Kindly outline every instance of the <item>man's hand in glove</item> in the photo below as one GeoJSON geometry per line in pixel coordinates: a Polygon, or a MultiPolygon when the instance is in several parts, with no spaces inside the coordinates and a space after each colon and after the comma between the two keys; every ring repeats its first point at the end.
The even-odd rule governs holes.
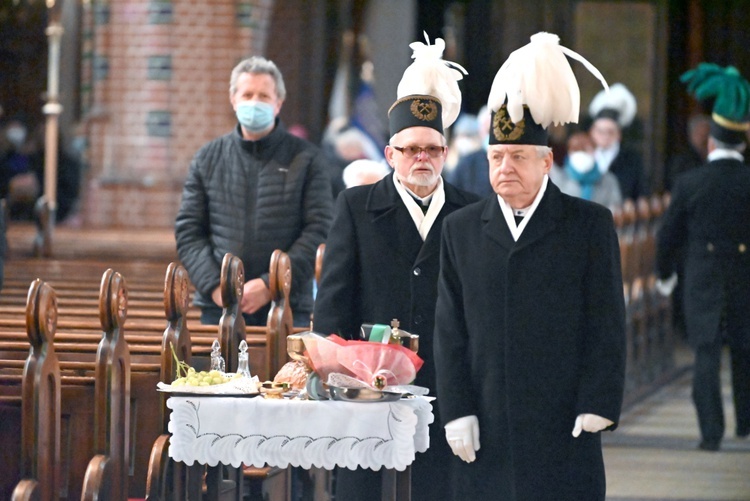
{"type": "Polygon", "coordinates": [[[476,458],[475,452],[480,449],[478,417],[472,415],[459,418],[449,422],[444,426],[446,434],[446,438],[454,454],[458,456],[467,463],[473,462],[476,458]]]}
{"type": "Polygon", "coordinates": [[[593,414],[581,414],[577,416],[572,434],[576,438],[584,431],[594,433],[601,431],[613,424],[614,424],[612,420],[593,414]]]}

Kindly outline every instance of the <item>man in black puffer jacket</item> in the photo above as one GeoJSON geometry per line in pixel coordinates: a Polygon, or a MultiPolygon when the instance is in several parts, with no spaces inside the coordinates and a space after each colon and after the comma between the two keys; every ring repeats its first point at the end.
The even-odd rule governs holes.
{"type": "Polygon", "coordinates": [[[175,226],[178,255],[197,291],[193,302],[202,309],[201,323],[218,323],[221,314],[220,273],[223,257],[228,251],[242,259],[245,271],[242,310],[248,325],[265,325],[271,295],[268,282],[269,257],[276,248],[288,252],[292,265],[291,304],[295,325],[308,325],[313,306],[312,287],[315,255],[318,245],[325,240],[332,219],[332,198],[329,178],[325,166],[325,157],[317,147],[287,132],[278,117],[286,93],[282,75],[274,63],[260,57],[252,57],[239,63],[232,71],[230,82],[230,101],[240,122],[235,130],[206,144],[195,155],[189,169],[175,226]]]}

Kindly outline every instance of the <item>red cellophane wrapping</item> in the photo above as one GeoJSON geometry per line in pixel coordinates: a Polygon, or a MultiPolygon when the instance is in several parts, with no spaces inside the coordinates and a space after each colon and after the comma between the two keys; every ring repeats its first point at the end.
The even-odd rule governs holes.
{"type": "Polygon", "coordinates": [[[303,336],[307,354],[315,370],[324,382],[330,373],[342,373],[356,378],[368,384],[372,384],[374,378],[380,375],[386,378],[387,385],[400,385],[412,382],[424,361],[415,353],[405,347],[395,344],[387,344],[365,341],[353,341],[345,340],[336,335],[326,337],[311,333],[303,336]]]}

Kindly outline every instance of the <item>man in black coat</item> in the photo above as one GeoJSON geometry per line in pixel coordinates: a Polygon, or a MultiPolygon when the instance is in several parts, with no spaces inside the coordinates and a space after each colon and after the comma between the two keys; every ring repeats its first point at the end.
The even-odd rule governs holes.
{"type": "MultiPolygon", "coordinates": [[[[747,103],[743,101],[737,109],[714,108],[708,142],[708,164],[678,176],[672,192],[672,200],[665,214],[657,238],[657,272],[666,286],[684,254],[683,308],[688,339],[695,352],[693,395],[702,439],[698,446],[703,450],[718,451],[725,429],[720,376],[722,346],[727,342],[731,353],[732,383],[736,417],[736,436],[743,437],[750,435],[750,317],[747,310],[750,303],[750,177],[750,167],[744,164],[745,132],[750,125],[747,103]]],[[[750,86],[739,74],[729,71],[720,88],[732,92],[740,84],[750,93],[750,86]]],[[[702,74],[698,71],[688,81],[692,85],[702,74]]],[[[715,102],[727,104],[726,97],[715,102]]]]}
{"type": "MultiPolygon", "coordinates": [[[[447,216],[443,226],[434,347],[439,405],[450,447],[465,462],[455,461],[455,499],[522,501],[574,501],[605,500],[605,478],[599,431],[617,426],[624,388],[625,342],[625,315],[618,242],[610,210],[600,205],[563,194],[547,177],[553,162],[546,126],[570,120],[569,110],[547,110],[542,96],[516,87],[524,72],[509,61],[494,79],[506,86],[498,92],[494,84],[488,104],[493,111],[489,150],[490,180],[497,195],[447,216]],[[546,116],[548,121],[538,124],[533,116],[546,116]]],[[[557,37],[546,33],[533,36],[531,44],[514,53],[530,67],[540,68],[541,74],[564,74],[576,82],[565,57],[554,58],[567,66],[567,72],[537,54],[557,49],[557,37]]]]}
{"type": "MultiPolygon", "coordinates": [[[[455,114],[446,115],[440,98],[426,94],[405,96],[394,103],[389,112],[390,141],[385,150],[386,160],[395,171],[373,185],[355,187],[344,191],[338,196],[332,227],[327,240],[322,275],[314,310],[314,330],[322,334],[335,333],[347,339],[358,339],[362,323],[389,324],[392,319],[399,319],[401,329],[420,336],[418,353],[425,362],[413,383],[427,388],[435,395],[435,377],[432,356],[432,339],[441,225],[446,215],[477,200],[477,196],[460,190],[443,181],[441,175],[447,152],[443,127],[455,120],[455,114]]],[[[448,486],[447,466],[451,455],[444,438],[439,414],[435,411],[435,420],[430,426],[430,443],[427,452],[418,454],[412,467],[412,500],[442,500],[448,486]]],[[[380,499],[380,473],[371,471],[338,469],[336,476],[336,498],[348,501],[380,499]]]]}
{"type": "Polygon", "coordinates": [[[325,156],[316,146],[287,132],[278,118],[286,93],[282,75],[274,63],[260,57],[252,57],[241,62],[233,69],[230,81],[230,100],[239,122],[234,131],[208,143],[197,152],[190,166],[175,227],[178,254],[196,288],[195,304],[202,309],[201,322],[208,324],[218,323],[221,315],[220,270],[225,253],[230,252],[243,260],[246,281],[242,297],[242,309],[247,325],[265,325],[271,297],[268,280],[269,259],[275,248],[288,252],[293,270],[290,300],[296,326],[308,325],[313,306],[312,282],[317,246],[324,241],[332,218],[332,197],[325,156]]]}

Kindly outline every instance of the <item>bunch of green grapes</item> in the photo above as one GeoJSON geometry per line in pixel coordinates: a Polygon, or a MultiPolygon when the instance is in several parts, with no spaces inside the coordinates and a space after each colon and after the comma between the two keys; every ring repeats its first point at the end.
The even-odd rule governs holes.
{"type": "Polygon", "coordinates": [[[170,348],[176,365],[175,374],[176,379],[172,382],[172,386],[211,386],[225,383],[233,379],[224,375],[219,370],[203,371],[197,372],[194,368],[189,366],[186,362],[179,360],[174,350],[174,346],[170,342],[170,348]]]}
{"type": "Polygon", "coordinates": [[[217,370],[205,371],[197,372],[192,366],[187,369],[187,375],[179,378],[172,382],[172,386],[211,386],[225,383],[231,380],[231,377],[227,377],[217,370]]]}

